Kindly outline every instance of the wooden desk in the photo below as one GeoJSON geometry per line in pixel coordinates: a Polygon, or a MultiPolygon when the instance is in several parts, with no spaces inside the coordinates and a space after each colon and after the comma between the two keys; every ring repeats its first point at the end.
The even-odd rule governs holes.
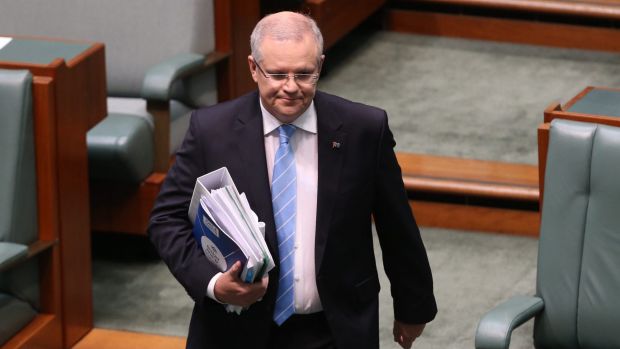
{"type": "Polygon", "coordinates": [[[544,123],[538,127],[539,167],[540,199],[540,207],[542,207],[543,192],[544,186],[544,175],[545,171],[549,138],[549,127],[552,120],[557,118],[576,121],[596,123],[620,127],[620,89],[603,87],[587,87],[563,106],[556,102],[552,103],[544,112],[544,123]]]}
{"type": "Polygon", "coordinates": [[[37,176],[38,202],[49,204],[39,209],[39,227],[58,226],[60,248],[60,266],[62,275],[60,291],[64,348],[71,347],[93,327],[89,194],[86,136],[85,132],[106,116],[106,85],[104,48],[102,44],[26,38],[15,38],[0,50],[0,69],[28,69],[33,75],[33,111],[35,127],[37,173],[49,173],[49,176],[37,176]]]}

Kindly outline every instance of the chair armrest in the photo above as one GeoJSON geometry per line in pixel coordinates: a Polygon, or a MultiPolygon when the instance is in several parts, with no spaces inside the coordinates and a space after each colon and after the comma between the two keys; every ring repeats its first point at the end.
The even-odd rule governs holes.
{"type": "Polygon", "coordinates": [[[10,269],[50,249],[58,243],[57,239],[53,240],[38,240],[27,246],[26,245],[8,242],[0,242],[0,272],[10,269]]]}
{"type": "Polygon", "coordinates": [[[210,67],[230,56],[230,52],[223,52],[215,51],[205,56],[200,54],[190,53],[178,55],[167,61],[159,64],[148,70],[144,79],[142,89],[142,96],[147,102],[147,111],[153,116],[154,128],[153,137],[155,154],[154,159],[154,171],[163,173],[167,172],[170,161],[169,149],[170,145],[170,119],[169,100],[172,99],[173,91],[173,86],[175,82],[198,74],[210,67]]]}
{"type": "Polygon", "coordinates": [[[0,242],[0,270],[3,270],[17,261],[27,256],[28,248],[26,245],[8,242],[0,242]]]}
{"type": "Polygon", "coordinates": [[[194,53],[181,54],[154,66],[148,70],[143,81],[142,91],[141,94],[144,99],[160,101],[168,101],[171,97],[173,84],[176,80],[185,78],[200,72],[226,58],[231,54],[215,51],[205,56],[194,53]]]}
{"type": "Polygon", "coordinates": [[[478,349],[492,349],[501,348],[506,349],[509,347],[512,331],[528,320],[532,318],[544,308],[544,303],[541,298],[532,296],[515,296],[492,309],[484,315],[478,325],[475,338],[475,347],[478,349]]]}

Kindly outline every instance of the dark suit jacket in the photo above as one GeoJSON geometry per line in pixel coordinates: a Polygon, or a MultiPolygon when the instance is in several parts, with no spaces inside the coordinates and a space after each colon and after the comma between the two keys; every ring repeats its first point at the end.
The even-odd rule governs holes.
{"type": "MultiPolygon", "coordinates": [[[[396,319],[408,323],[424,323],[433,319],[437,311],[432,288],[432,279],[426,253],[410,208],[393,148],[395,144],[384,111],[317,91],[314,101],[318,119],[318,189],[315,259],[317,285],[324,312],[339,348],[378,348],[378,293],[380,288],[374,257],[370,215],[374,215],[386,271],[390,281],[396,319]],[[335,148],[333,142],[341,143],[335,148]]],[[[149,236],[171,271],[195,302],[187,343],[187,348],[265,348],[270,331],[278,277],[278,266],[271,272],[268,290],[263,300],[254,304],[240,315],[226,313],[223,306],[206,297],[207,283],[217,272],[194,242],[187,213],[196,178],[206,173],[224,166],[228,168],[240,192],[245,192],[252,208],[266,225],[266,240],[274,259],[278,262],[278,253],[265,155],[262,119],[258,93],[254,92],[234,100],[196,111],[192,115],[189,130],[164,183],[151,216],[149,236]]]]}

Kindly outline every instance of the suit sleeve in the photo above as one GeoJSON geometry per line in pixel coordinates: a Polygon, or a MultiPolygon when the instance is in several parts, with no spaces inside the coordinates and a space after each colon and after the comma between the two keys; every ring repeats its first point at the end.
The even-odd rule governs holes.
{"type": "Polygon", "coordinates": [[[422,241],[419,230],[412,213],[402,179],[402,174],[394,152],[395,141],[387,123],[387,116],[384,112],[376,169],[376,186],[375,199],[373,207],[375,222],[382,251],[384,266],[391,285],[391,294],[393,298],[394,314],[396,320],[406,323],[419,324],[431,321],[436,316],[437,308],[433,292],[433,284],[431,272],[425,248],[422,241]]]}
{"type": "Polygon", "coordinates": [[[159,254],[175,277],[185,289],[195,302],[201,304],[205,300],[208,283],[218,271],[206,258],[194,239],[192,233],[193,224],[188,219],[188,209],[196,179],[205,173],[200,138],[200,119],[195,111],[191,117],[189,128],[184,141],[176,156],[175,162],[167,174],[166,179],[158,196],[151,214],[148,232],[149,237],[159,254]]]}

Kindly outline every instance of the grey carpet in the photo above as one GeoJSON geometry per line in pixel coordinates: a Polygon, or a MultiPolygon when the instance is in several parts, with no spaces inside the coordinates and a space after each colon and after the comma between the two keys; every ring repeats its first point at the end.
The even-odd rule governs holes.
{"type": "Polygon", "coordinates": [[[536,128],[542,121],[543,110],[554,101],[565,102],[589,85],[598,86],[620,87],[620,55],[615,54],[567,49],[562,49],[385,32],[363,32],[352,35],[325,58],[338,61],[319,82],[320,89],[354,100],[386,109],[390,118],[390,125],[397,141],[397,150],[411,152],[498,161],[537,164],[536,128]]]}
{"type": "Polygon", "coordinates": [[[95,235],[93,241],[93,286],[94,320],[95,327],[170,335],[186,336],[192,308],[191,300],[180,285],[173,277],[165,265],[159,258],[147,238],[143,237],[108,235],[95,235]]]}
{"type": "MultiPolygon", "coordinates": [[[[534,295],[537,239],[480,233],[465,233],[448,230],[425,228],[422,232],[433,272],[439,311],[437,318],[428,326],[414,348],[472,348],[476,325],[483,314],[499,302],[517,294],[534,295]]],[[[93,266],[95,327],[182,336],[186,336],[192,304],[182,287],[175,281],[163,263],[151,254],[143,252],[148,249],[147,242],[136,241],[120,246],[117,242],[109,244],[114,253],[104,251],[105,242],[99,241],[98,252],[93,266]]],[[[391,336],[393,316],[388,280],[383,271],[379,245],[375,241],[382,288],[380,294],[380,335],[382,348],[398,348],[391,336]]],[[[531,348],[532,323],[525,325],[514,334],[511,348],[531,348]]]]}

